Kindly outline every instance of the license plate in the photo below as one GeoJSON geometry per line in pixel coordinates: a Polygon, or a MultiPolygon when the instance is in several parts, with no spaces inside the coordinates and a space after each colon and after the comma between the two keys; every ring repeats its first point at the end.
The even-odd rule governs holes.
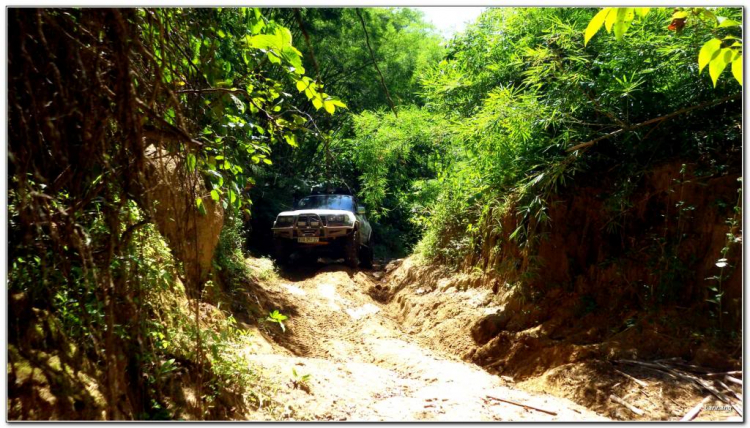
{"type": "Polygon", "coordinates": [[[298,240],[299,243],[317,243],[319,242],[319,238],[317,237],[299,237],[298,240]]]}

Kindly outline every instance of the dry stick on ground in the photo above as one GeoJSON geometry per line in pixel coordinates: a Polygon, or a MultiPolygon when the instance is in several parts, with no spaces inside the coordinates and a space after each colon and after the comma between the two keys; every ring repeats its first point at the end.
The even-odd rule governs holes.
{"type": "Polygon", "coordinates": [[[649,385],[645,382],[638,379],[630,375],[619,370],[615,369],[615,373],[616,372],[627,378],[631,380],[643,388],[647,388],[649,385]]]}
{"type": "Polygon", "coordinates": [[[392,99],[384,80],[384,78],[375,58],[373,50],[370,44],[369,38],[365,22],[361,14],[359,8],[355,9],[356,13],[360,20],[365,36],[366,43],[372,59],[374,65],[379,75],[381,83],[384,89],[388,101],[391,109],[397,118],[397,113],[392,99]]]}
{"type": "Polygon", "coordinates": [[[730,393],[736,398],[740,401],[739,405],[742,405],[742,398],[733,390],[726,384],[718,380],[717,381],[721,387],[725,389],[725,391],[730,393]]]}
{"type": "Polygon", "coordinates": [[[634,413],[640,416],[644,415],[644,411],[628,403],[619,397],[611,393],[610,398],[611,400],[624,406],[634,413]]]}
{"type": "Polygon", "coordinates": [[[721,377],[729,375],[730,376],[742,376],[742,371],[726,371],[728,372],[724,372],[708,373],[703,376],[706,377],[711,378],[716,377],[721,377]]]}
{"type": "Polygon", "coordinates": [[[556,412],[544,409],[513,401],[499,398],[492,396],[486,395],[487,398],[514,405],[529,409],[530,409],[545,413],[555,416],[557,416],[556,412]]]}
{"type": "MultiPolygon", "coordinates": [[[[657,406],[657,405],[651,398],[650,394],[648,393],[646,388],[650,385],[649,384],[628,374],[616,369],[613,370],[618,373],[637,384],[639,386],[639,390],[646,398],[652,405],[657,406]]],[[[614,390],[614,387],[611,388],[614,390]]]]}
{"type": "Polygon", "coordinates": [[[734,94],[720,99],[681,109],[669,114],[642,122],[610,133],[587,142],[576,145],[566,150],[568,152],[579,150],[593,145],[600,141],[605,140],[626,132],[666,120],[679,115],[684,114],[697,109],[705,108],[723,103],[732,100],[741,98],[742,94],[734,94]]]}
{"type": "Polygon", "coordinates": [[[681,422],[692,421],[700,412],[711,397],[711,395],[708,395],[700,402],[694,407],[680,420],[681,422]]]}
{"type": "MultiPolygon", "coordinates": [[[[741,417],[742,415],[742,410],[737,407],[727,396],[718,390],[714,387],[710,385],[704,380],[688,374],[677,370],[671,369],[664,367],[668,370],[670,370],[676,374],[677,376],[687,380],[691,380],[697,384],[710,392],[720,400],[725,403],[729,404],[741,417]]],[[[721,384],[723,382],[717,381],[721,384]]],[[[725,384],[724,386],[729,389],[725,384]]]]}
{"type": "Polygon", "coordinates": [[[739,379],[733,377],[729,375],[725,375],[724,379],[728,381],[729,382],[737,384],[741,386],[743,386],[743,381],[739,379]]]}

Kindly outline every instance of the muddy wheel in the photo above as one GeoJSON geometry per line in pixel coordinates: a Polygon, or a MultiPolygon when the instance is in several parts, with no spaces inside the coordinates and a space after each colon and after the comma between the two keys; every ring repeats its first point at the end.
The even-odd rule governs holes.
{"type": "Polygon", "coordinates": [[[354,229],[353,233],[348,237],[344,247],[345,253],[345,258],[346,264],[350,267],[354,269],[358,267],[359,263],[359,231],[356,229],[354,229]]]}
{"type": "Polygon", "coordinates": [[[284,241],[279,239],[274,239],[274,257],[278,264],[284,264],[288,262],[289,258],[291,252],[289,247],[284,241]]]}
{"type": "Polygon", "coordinates": [[[371,246],[364,247],[362,246],[360,252],[360,265],[364,268],[371,269],[373,265],[373,250],[371,246]]]}

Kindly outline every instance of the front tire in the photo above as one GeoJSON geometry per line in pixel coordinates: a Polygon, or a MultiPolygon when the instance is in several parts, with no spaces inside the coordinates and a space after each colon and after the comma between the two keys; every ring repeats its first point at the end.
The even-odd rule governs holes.
{"type": "Polygon", "coordinates": [[[280,239],[274,239],[274,257],[278,264],[286,264],[289,260],[290,255],[291,251],[290,247],[287,243],[280,239]]]}
{"type": "Polygon", "coordinates": [[[373,266],[373,250],[371,246],[362,246],[360,252],[360,265],[364,268],[371,269],[373,266]]]}
{"type": "Polygon", "coordinates": [[[359,233],[358,229],[354,229],[351,235],[347,239],[345,246],[345,261],[347,265],[353,269],[356,269],[359,265],[359,253],[360,249],[359,240],[359,233]]]}

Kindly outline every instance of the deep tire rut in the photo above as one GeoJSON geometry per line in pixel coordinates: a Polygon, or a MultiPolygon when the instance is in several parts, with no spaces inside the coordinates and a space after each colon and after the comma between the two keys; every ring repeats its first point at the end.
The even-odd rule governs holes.
{"type": "Polygon", "coordinates": [[[274,334],[274,340],[289,352],[254,353],[250,357],[253,365],[267,381],[279,386],[275,399],[284,407],[281,417],[285,419],[310,420],[390,421],[539,421],[606,420],[600,416],[568,400],[542,394],[530,394],[472,364],[461,361],[457,356],[426,348],[403,331],[389,315],[389,307],[374,300],[366,291],[377,282],[370,271],[354,271],[342,265],[329,264],[308,275],[293,275],[262,285],[263,292],[295,309],[296,314],[286,322],[287,332],[274,334]],[[550,411],[547,413],[496,400],[493,397],[550,411]]]}

